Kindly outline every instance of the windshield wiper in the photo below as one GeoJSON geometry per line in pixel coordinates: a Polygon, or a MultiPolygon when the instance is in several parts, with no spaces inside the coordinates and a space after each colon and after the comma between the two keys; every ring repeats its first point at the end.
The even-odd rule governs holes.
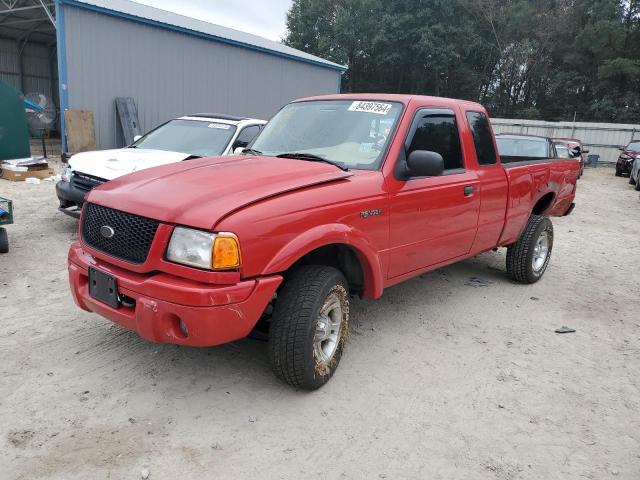
{"type": "Polygon", "coordinates": [[[258,150],[255,150],[250,148],[246,148],[242,150],[242,154],[245,155],[247,154],[259,156],[262,155],[262,152],[258,150]]]}
{"type": "Polygon", "coordinates": [[[301,152],[294,152],[290,153],[283,153],[275,156],[281,158],[289,158],[320,162],[326,163],[334,166],[344,171],[349,171],[348,168],[338,163],[314,154],[301,152]]]}

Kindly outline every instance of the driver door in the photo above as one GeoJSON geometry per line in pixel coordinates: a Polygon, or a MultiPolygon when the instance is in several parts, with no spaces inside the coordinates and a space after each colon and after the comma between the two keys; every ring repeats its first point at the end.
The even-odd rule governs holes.
{"type": "Polygon", "coordinates": [[[476,235],[480,208],[480,185],[475,169],[465,164],[456,116],[451,109],[418,109],[405,143],[405,152],[407,156],[414,150],[426,150],[439,153],[443,157],[445,170],[443,176],[433,177],[411,178],[402,185],[400,189],[390,195],[391,214],[390,219],[390,241],[391,247],[388,277],[392,278],[417,270],[444,263],[469,253],[476,235]]]}

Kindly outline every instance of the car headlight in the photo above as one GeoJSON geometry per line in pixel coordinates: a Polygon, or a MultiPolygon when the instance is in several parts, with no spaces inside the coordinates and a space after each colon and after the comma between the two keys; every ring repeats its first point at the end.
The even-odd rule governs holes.
{"type": "Polygon", "coordinates": [[[71,181],[71,177],[73,176],[73,170],[70,166],[66,166],[61,173],[61,177],[62,181],[69,182],[71,181]]]}
{"type": "Polygon", "coordinates": [[[172,234],[166,253],[167,260],[177,263],[203,269],[216,270],[227,270],[240,268],[241,263],[239,241],[234,234],[225,232],[217,233],[212,233],[184,227],[175,227],[172,234]]]}

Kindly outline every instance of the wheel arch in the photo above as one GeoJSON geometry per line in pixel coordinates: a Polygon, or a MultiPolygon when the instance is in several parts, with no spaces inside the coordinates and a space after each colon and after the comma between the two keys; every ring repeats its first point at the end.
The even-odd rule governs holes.
{"type": "Polygon", "coordinates": [[[533,207],[532,212],[533,215],[542,215],[552,206],[554,202],[556,197],[556,192],[550,191],[541,196],[536,202],[533,207]]]}
{"type": "Polygon", "coordinates": [[[312,263],[333,266],[341,270],[349,282],[362,297],[377,298],[382,295],[383,287],[383,277],[381,264],[379,256],[362,232],[343,224],[320,225],[299,235],[284,246],[271,260],[267,266],[263,269],[262,274],[267,275],[286,272],[297,265],[312,263]]]}

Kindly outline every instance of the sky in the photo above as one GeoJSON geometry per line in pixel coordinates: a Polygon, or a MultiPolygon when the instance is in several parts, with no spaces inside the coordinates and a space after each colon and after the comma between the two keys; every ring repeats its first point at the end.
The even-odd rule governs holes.
{"type": "Polygon", "coordinates": [[[286,14],[293,0],[134,0],[141,3],[231,28],[258,35],[272,40],[279,41],[284,37],[286,30],[286,14]]]}

